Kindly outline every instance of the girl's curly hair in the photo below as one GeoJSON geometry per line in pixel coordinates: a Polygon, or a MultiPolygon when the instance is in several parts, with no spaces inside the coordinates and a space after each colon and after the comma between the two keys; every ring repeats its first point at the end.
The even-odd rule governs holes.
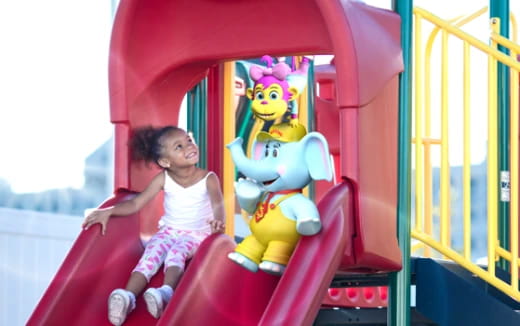
{"type": "Polygon", "coordinates": [[[175,126],[170,126],[158,127],[149,126],[136,129],[130,139],[129,144],[131,151],[132,160],[143,160],[146,162],[155,162],[157,165],[162,153],[162,148],[161,137],[171,131],[183,130],[175,126]]]}

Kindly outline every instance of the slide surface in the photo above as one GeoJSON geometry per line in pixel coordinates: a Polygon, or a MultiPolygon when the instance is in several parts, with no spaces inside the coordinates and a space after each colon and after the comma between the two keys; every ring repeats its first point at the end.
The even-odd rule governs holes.
{"type": "MultiPolygon", "coordinates": [[[[125,325],[311,325],[317,314],[327,290],[341,261],[351,231],[345,221],[352,217],[351,195],[348,183],[344,182],[332,188],[318,205],[324,229],[316,236],[302,238],[296,248],[284,274],[280,277],[269,275],[263,272],[251,273],[227,259],[227,253],[233,250],[236,244],[227,235],[213,235],[205,240],[188,266],[174,296],[160,319],[156,320],[148,314],[142,297],[138,298],[136,310],[130,314],[125,325]]],[[[124,286],[132,269],[143,251],[139,236],[138,215],[133,216],[112,218],[107,236],[101,236],[98,228],[94,227],[81,233],[26,325],[110,325],[107,318],[107,299],[110,292],[115,288],[124,286]]],[[[106,203],[108,205],[121,200],[131,194],[122,192],[106,203]]],[[[159,273],[151,282],[151,286],[161,285],[163,274],[159,273]]]]}

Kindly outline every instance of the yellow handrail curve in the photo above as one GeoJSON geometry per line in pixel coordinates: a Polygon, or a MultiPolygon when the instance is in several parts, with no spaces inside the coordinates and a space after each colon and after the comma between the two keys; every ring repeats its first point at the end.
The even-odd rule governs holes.
{"type": "MultiPolygon", "coordinates": [[[[516,300],[520,301],[520,296],[518,275],[520,266],[518,229],[519,199],[519,99],[519,78],[520,64],[517,56],[520,51],[520,47],[516,42],[516,19],[511,14],[512,41],[499,35],[499,19],[495,18],[491,19],[491,32],[488,45],[458,28],[480,16],[488,10],[483,8],[469,16],[446,21],[416,6],[414,10],[415,36],[414,40],[415,76],[414,126],[415,172],[415,222],[411,234],[413,238],[419,241],[413,245],[412,250],[424,249],[423,254],[429,257],[429,249],[433,249],[444,257],[452,260],[516,300]],[[471,92],[472,80],[470,59],[472,49],[478,49],[488,57],[487,150],[487,209],[488,221],[487,244],[488,266],[484,267],[472,262],[471,202],[471,92]],[[450,117],[457,111],[450,107],[449,98],[456,97],[448,61],[453,55],[448,56],[449,37],[457,38],[463,44],[462,53],[463,60],[462,73],[462,134],[463,142],[462,157],[462,223],[463,227],[462,242],[462,252],[453,249],[451,243],[451,229],[452,219],[450,170],[449,143],[450,132],[449,125],[450,117]],[[502,248],[498,242],[497,225],[499,188],[497,154],[498,150],[497,115],[497,67],[498,61],[509,67],[511,81],[510,116],[510,242],[509,249],[502,248]],[[440,105],[438,112],[433,112],[431,105],[431,83],[430,69],[434,37],[440,33],[441,37],[440,105]],[[438,229],[433,232],[432,175],[431,146],[440,146],[440,208],[438,229]],[[495,262],[500,258],[510,261],[511,282],[506,282],[496,277],[495,262]],[[431,120],[434,113],[440,115],[440,139],[434,139],[431,134],[431,120]],[[424,22],[429,23],[434,27],[426,43],[422,45],[424,22]],[[509,49],[509,55],[498,50],[496,45],[501,45],[509,49]]],[[[487,240],[481,239],[472,239],[481,242],[487,240]]]]}
{"type": "MultiPolygon", "coordinates": [[[[424,232],[431,234],[433,225],[432,214],[432,171],[429,167],[431,164],[431,143],[423,141],[424,153],[424,163],[420,166],[424,169],[423,188],[418,183],[417,189],[424,192],[423,200],[424,202],[424,226],[417,224],[423,221],[416,218],[416,228],[420,228],[424,227],[424,232]]],[[[420,102],[416,104],[416,108],[424,104],[424,120],[429,121],[431,117],[431,111],[430,104],[431,100],[430,89],[430,69],[431,55],[435,39],[441,29],[435,26],[430,35],[426,44],[424,58],[424,87],[420,89],[416,87],[416,100],[420,102]],[[417,98],[419,90],[424,93],[424,100],[417,98]]],[[[489,9],[485,7],[465,17],[461,16],[448,20],[456,26],[460,27],[479,17],[489,9]]],[[[470,191],[464,191],[464,205],[465,209],[464,221],[465,229],[470,230],[469,218],[468,201],[470,197],[470,191]]],[[[430,248],[420,244],[412,248],[412,252],[419,248],[424,248],[424,256],[431,257],[430,248]]],[[[431,137],[431,126],[427,122],[424,127],[424,136],[428,138],[431,137]]],[[[464,168],[464,177],[465,183],[470,182],[468,178],[470,170],[465,163],[464,168]]],[[[465,122],[465,135],[469,134],[469,124],[465,122]]],[[[465,146],[465,157],[469,157],[469,146],[465,146]]],[[[465,238],[465,251],[467,251],[469,240],[465,238]]],[[[417,86],[421,84],[416,77],[417,86]]],[[[465,98],[465,109],[467,105],[466,96],[465,98]]],[[[421,24],[419,19],[415,24],[421,24]]],[[[416,64],[417,68],[423,64],[416,64]]],[[[420,131],[415,133],[420,136],[420,131]]],[[[420,153],[415,153],[420,157],[420,153]]],[[[419,110],[416,114],[420,114],[419,110]]],[[[421,120],[418,116],[417,120],[421,120]]],[[[420,172],[416,174],[422,175],[420,172]]],[[[417,206],[421,206],[419,202],[417,206]]],[[[418,55],[419,59],[422,56],[418,55]]],[[[415,33],[420,34],[420,32],[415,33]]]]}
{"type": "MultiPolygon", "coordinates": [[[[465,232],[464,235],[464,251],[466,259],[471,259],[471,212],[471,192],[470,139],[469,91],[470,85],[469,62],[470,58],[469,53],[470,48],[468,43],[464,41],[464,90],[463,101],[464,111],[463,115],[464,127],[464,138],[463,189],[463,223],[465,232]]],[[[424,228],[424,232],[431,235],[433,224],[432,180],[431,159],[431,143],[423,140],[422,145],[424,153],[424,157],[422,167],[424,173],[416,173],[419,175],[424,175],[423,180],[419,180],[425,185],[420,189],[420,184],[416,184],[416,190],[425,191],[421,198],[425,205],[416,205],[423,206],[424,214],[424,221],[416,218],[415,223],[415,227],[419,229],[424,228]]],[[[420,97],[415,107],[424,107],[423,121],[430,121],[431,115],[431,110],[430,105],[431,99],[430,90],[431,86],[429,82],[431,78],[430,69],[431,55],[434,42],[441,28],[436,25],[430,34],[426,43],[424,54],[424,76],[422,79],[425,85],[421,89],[415,88],[423,93],[423,101],[420,97]]],[[[461,16],[448,20],[448,22],[459,28],[481,16],[488,11],[488,7],[483,7],[475,12],[466,16],[461,16]]],[[[512,40],[516,42],[517,38],[517,25],[515,15],[511,13],[510,17],[511,23],[511,30],[512,40]]],[[[412,253],[420,249],[424,249],[423,255],[427,257],[431,256],[430,248],[421,243],[418,243],[412,247],[412,253]]],[[[431,135],[431,125],[427,123],[423,126],[424,130],[423,139],[430,139],[431,135]]],[[[505,47],[515,47],[515,43],[507,43],[511,42],[497,34],[499,44],[509,44],[505,47]]],[[[421,24],[419,19],[415,24],[421,24]]],[[[416,157],[416,163],[421,160],[416,157]]],[[[422,65],[416,64],[417,68],[422,65]]],[[[417,86],[422,83],[416,82],[417,86]]],[[[420,157],[420,153],[415,153],[420,157]]],[[[416,210],[421,209],[416,206],[416,210]]],[[[516,58],[512,54],[511,57],[516,58]]]]}

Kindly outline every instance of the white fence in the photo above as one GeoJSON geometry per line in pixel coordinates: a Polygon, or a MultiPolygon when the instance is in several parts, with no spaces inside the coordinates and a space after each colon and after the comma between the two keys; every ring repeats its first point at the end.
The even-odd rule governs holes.
{"type": "Polygon", "coordinates": [[[30,211],[0,208],[0,325],[8,325],[13,326],[24,325],[32,313],[36,305],[58,269],[71,246],[81,230],[82,217],[44,213],[30,211]]]}

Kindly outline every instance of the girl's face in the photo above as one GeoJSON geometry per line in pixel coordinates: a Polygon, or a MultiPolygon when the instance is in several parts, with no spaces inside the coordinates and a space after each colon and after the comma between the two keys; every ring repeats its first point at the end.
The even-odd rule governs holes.
{"type": "Polygon", "coordinates": [[[162,156],[159,160],[159,164],[164,168],[179,168],[192,166],[198,163],[199,157],[198,148],[189,135],[184,130],[175,130],[166,134],[159,140],[162,145],[162,156]]]}

